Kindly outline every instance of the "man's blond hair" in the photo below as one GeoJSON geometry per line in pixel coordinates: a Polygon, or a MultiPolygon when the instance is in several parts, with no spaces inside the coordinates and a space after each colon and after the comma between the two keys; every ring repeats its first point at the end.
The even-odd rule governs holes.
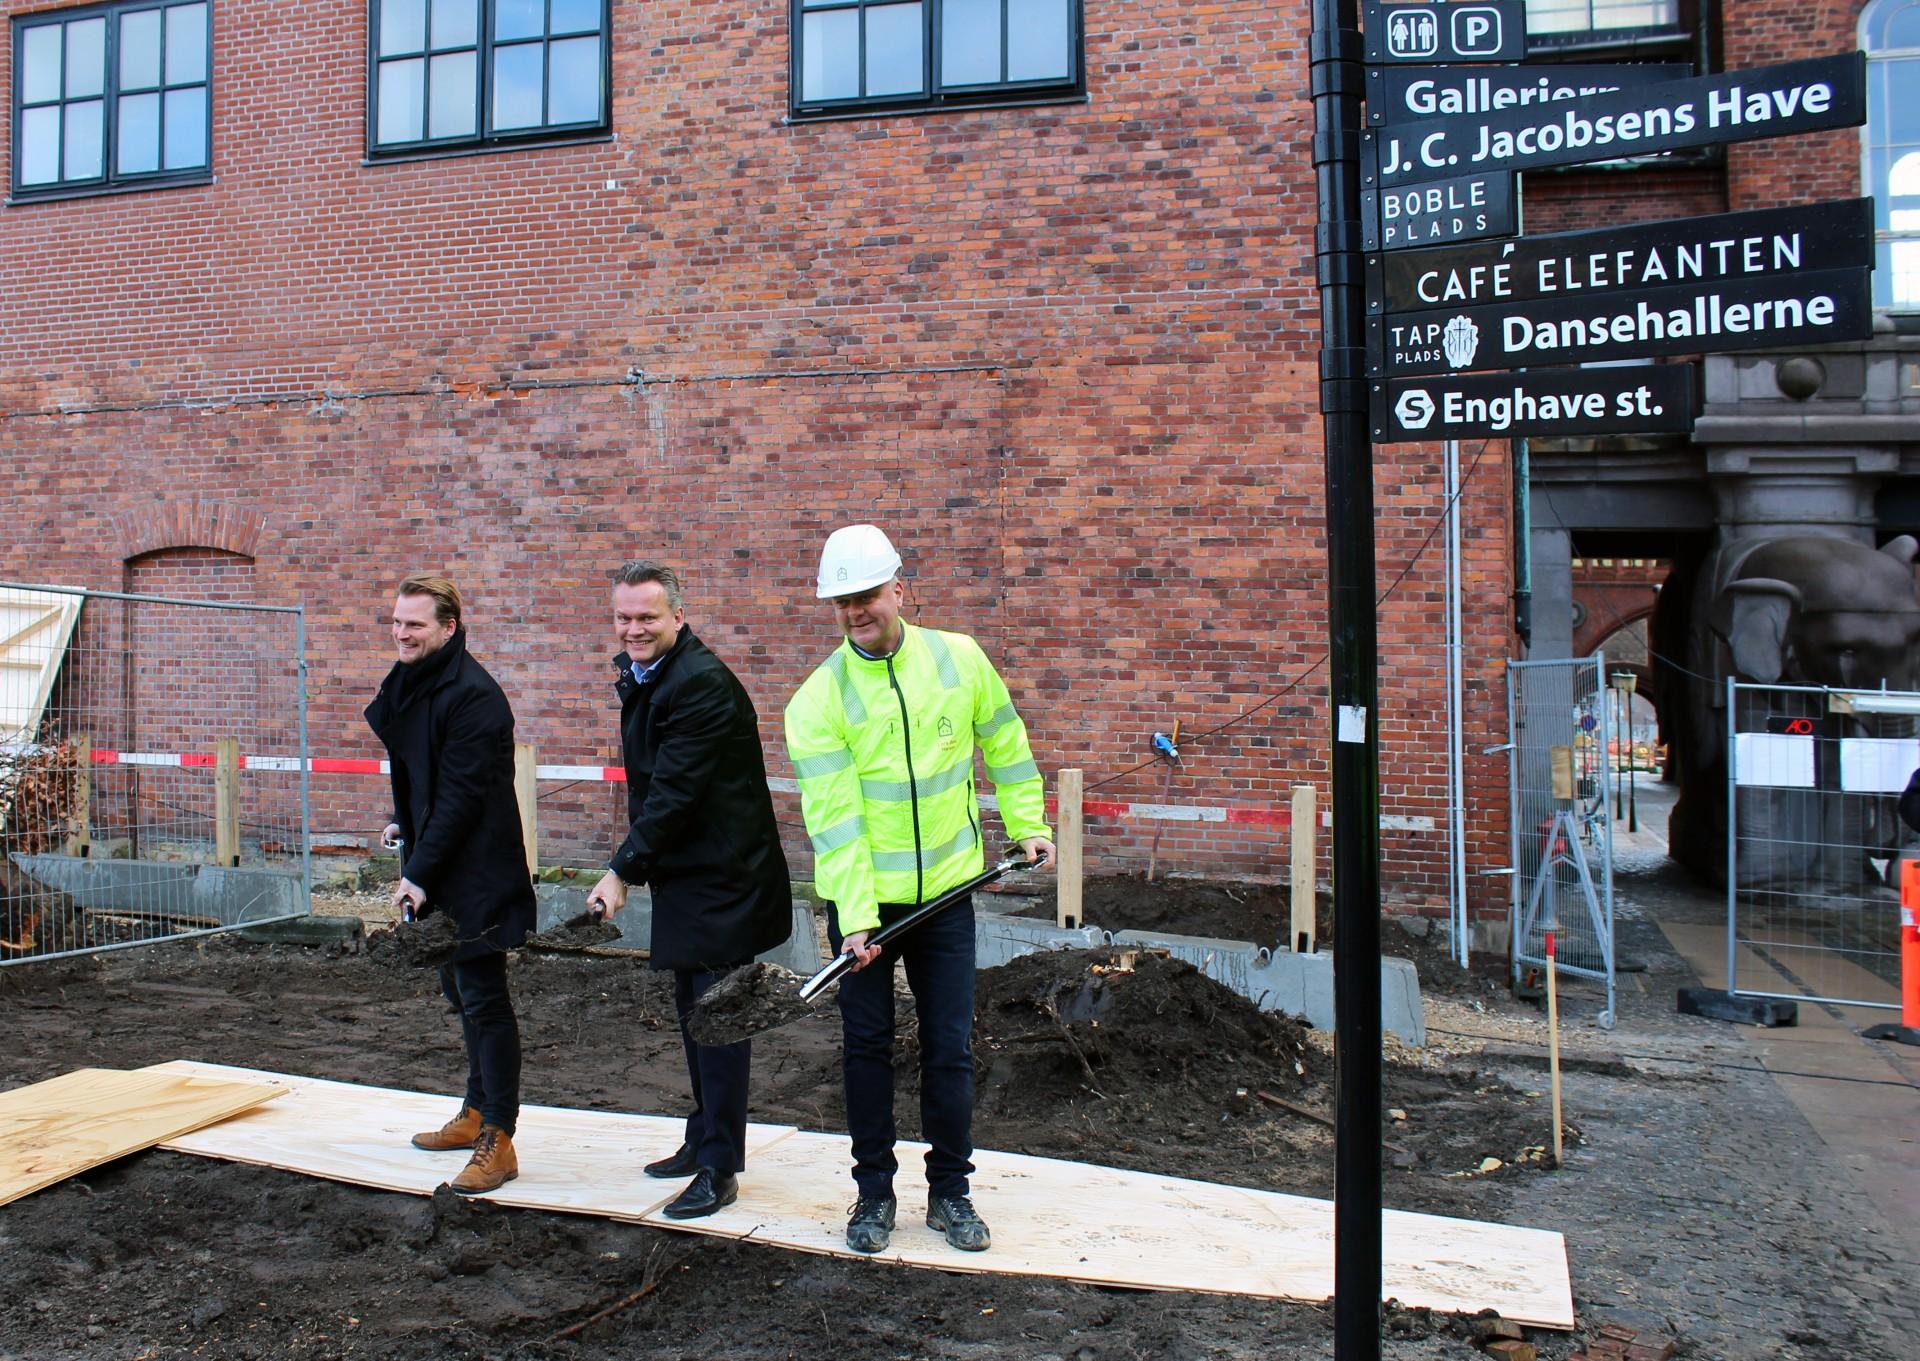
{"type": "Polygon", "coordinates": [[[448,577],[432,574],[414,574],[399,582],[397,589],[398,596],[429,596],[434,600],[436,620],[440,623],[458,625],[461,621],[463,600],[459,589],[448,577]]]}

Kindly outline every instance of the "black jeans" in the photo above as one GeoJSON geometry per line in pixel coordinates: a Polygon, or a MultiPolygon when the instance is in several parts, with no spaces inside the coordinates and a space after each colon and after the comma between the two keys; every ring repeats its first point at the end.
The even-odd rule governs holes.
{"type": "Polygon", "coordinates": [[[459,1013],[469,1070],[465,1102],[480,1111],[484,1123],[498,1126],[511,1135],[516,1127],[519,1104],[522,1053],[518,1025],[508,988],[506,954],[495,953],[441,967],[442,992],[459,1013]]]}
{"type": "MultiPolygon", "coordinates": [[[[922,1132],[929,1145],[926,1162],[929,1191],[938,1196],[967,1196],[971,1171],[974,1072],[971,1048],[976,962],[974,909],[969,899],[949,907],[887,947],[879,961],[843,978],[838,988],[843,1025],[843,1075],[856,1183],[861,1197],[890,1195],[897,1165],[892,1052],[895,1034],[893,964],[901,959],[919,1017],[922,1132]]],[[[883,925],[913,910],[908,906],[881,904],[883,925]]],[[[831,945],[838,952],[843,941],[836,922],[830,926],[831,945]]]]}
{"type": "Polygon", "coordinates": [[[724,1045],[697,1044],[688,1031],[688,1019],[698,998],[731,970],[674,970],[674,995],[693,1099],[684,1137],[701,1167],[734,1175],[743,1170],[751,1051],[750,1040],[724,1045]]]}

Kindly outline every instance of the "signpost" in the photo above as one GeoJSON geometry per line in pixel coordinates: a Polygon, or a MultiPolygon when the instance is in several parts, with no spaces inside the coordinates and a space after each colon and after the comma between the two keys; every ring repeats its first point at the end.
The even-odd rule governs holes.
{"type": "Polygon", "coordinates": [[[1643,64],[1422,68],[1406,66],[1368,68],[1368,125],[1399,124],[1435,116],[1485,113],[1523,106],[1548,104],[1685,78],[1692,74],[1692,67],[1678,63],[1647,63],[1643,64]]]}
{"type": "Polygon", "coordinates": [[[1670,82],[1574,100],[1431,118],[1405,127],[1390,126],[1363,135],[1362,157],[1373,156],[1377,169],[1374,187],[1385,188],[1488,170],[1517,170],[1607,160],[1819,130],[1856,126],[1865,120],[1865,55],[1857,52],[1670,82]]]}
{"type": "Polygon", "coordinates": [[[1365,0],[1363,7],[1366,62],[1375,63],[1507,62],[1523,60],[1526,54],[1525,0],[1417,0],[1411,3],[1383,3],[1379,0],[1365,0]]]}
{"type": "Polygon", "coordinates": [[[1362,192],[1363,250],[1393,250],[1514,234],[1518,229],[1518,197],[1514,173],[1497,171],[1384,191],[1362,192]]]}
{"type": "Polygon", "coordinates": [[[1428,378],[1377,380],[1372,385],[1372,438],[1377,443],[1519,436],[1590,436],[1621,433],[1688,432],[1698,410],[1696,367],[1689,364],[1540,370],[1521,374],[1442,375],[1428,378]]]}

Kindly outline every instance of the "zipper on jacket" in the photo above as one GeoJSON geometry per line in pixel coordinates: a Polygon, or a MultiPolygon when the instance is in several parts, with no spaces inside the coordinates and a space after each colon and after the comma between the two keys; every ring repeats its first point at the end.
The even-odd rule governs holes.
{"type": "Polygon", "coordinates": [[[909,780],[910,802],[914,839],[916,870],[915,905],[924,902],[924,869],[921,842],[921,830],[918,810],[917,783],[914,771],[911,744],[909,717],[903,693],[895,675],[893,656],[889,656],[886,661],[889,683],[896,695],[902,719],[902,737],[909,780]]]}

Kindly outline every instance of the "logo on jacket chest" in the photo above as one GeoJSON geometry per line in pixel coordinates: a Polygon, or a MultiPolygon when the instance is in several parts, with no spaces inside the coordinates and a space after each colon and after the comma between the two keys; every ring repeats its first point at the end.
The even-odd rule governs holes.
{"type": "Polygon", "coordinates": [[[945,754],[953,751],[957,741],[954,725],[950,718],[943,716],[938,719],[935,729],[938,749],[945,754]]]}

